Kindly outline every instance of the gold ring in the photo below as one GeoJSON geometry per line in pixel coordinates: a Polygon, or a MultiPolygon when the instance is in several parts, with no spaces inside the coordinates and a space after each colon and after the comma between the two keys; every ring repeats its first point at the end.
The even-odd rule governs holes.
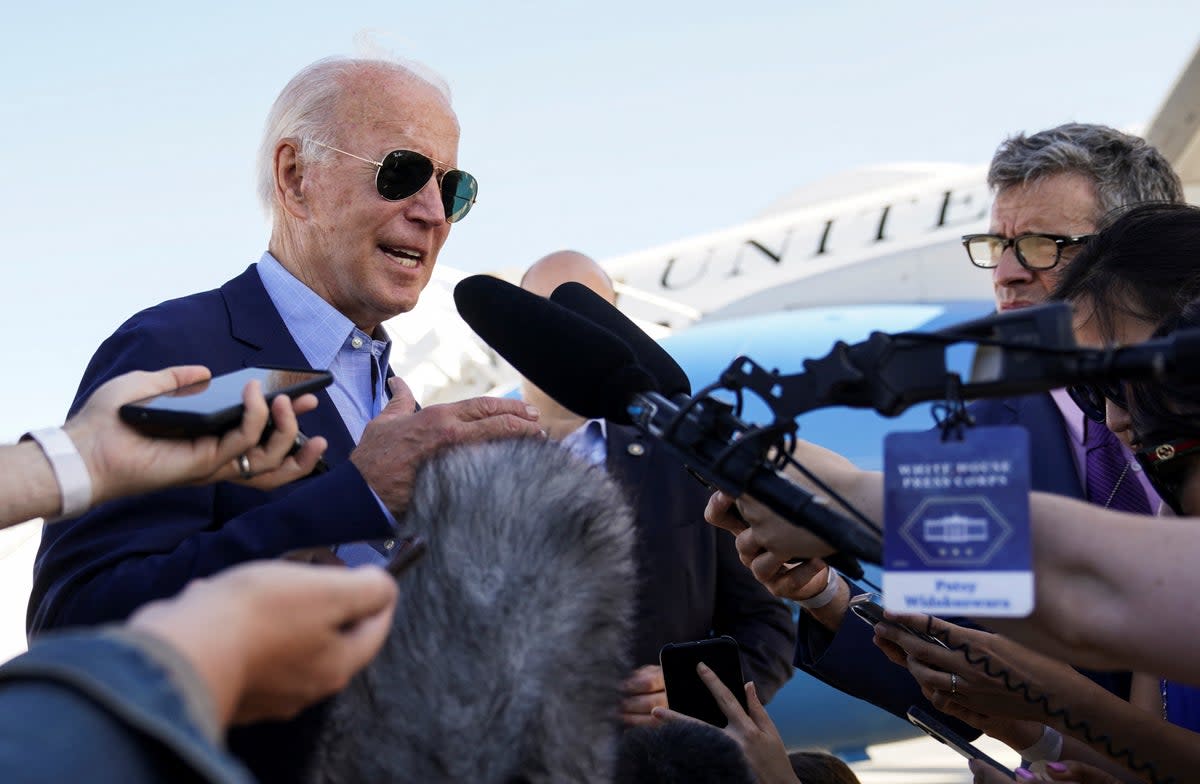
{"type": "Polygon", "coordinates": [[[250,480],[254,476],[251,470],[249,458],[246,454],[242,454],[235,459],[235,463],[242,479],[250,480]]]}

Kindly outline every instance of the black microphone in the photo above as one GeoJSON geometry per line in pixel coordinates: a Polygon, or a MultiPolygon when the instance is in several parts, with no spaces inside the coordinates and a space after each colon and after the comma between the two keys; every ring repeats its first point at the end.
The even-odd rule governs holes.
{"type": "Polygon", "coordinates": [[[763,464],[761,456],[749,449],[729,449],[731,437],[746,429],[719,401],[681,397],[688,410],[681,414],[681,405],[659,394],[653,377],[636,361],[630,346],[607,330],[555,303],[491,276],[476,275],[460,281],[453,293],[458,311],[479,336],[533,383],[577,414],[636,425],[654,437],[708,484],[735,495],[748,493],[788,520],[803,525],[836,549],[876,564],[882,561],[882,547],[879,538],[763,464]]]}
{"type": "Polygon", "coordinates": [[[589,418],[603,418],[621,424],[632,424],[626,405],[636,394],[660,389],[652,375],[638,364],[630,347],[610,332],[556,303],[492,276],[474,275],[464,279],[455,286],[454,299],[458,312],[479,337],[550,397],[574,413],[589,418]]]}
{"type": "MultiPolygon", "coordinates": [[[[567,282],[556,288],[549,298],[616,335],[633,350],[638,363],[651,373],[665,397],[674,398],[678,395],[691,396],[691,385],[686,373],[666,350],[610,302],[583,284],[576,282],[567,282]]],[[[824,559],[828,564],[852,579],[860,579],[863,575],[862,567],[855,558],[847,553],[839,552],[824,559]]],[[[694,469],[688,467],[689,472],[711,489],[723,489],[708,481],[694,469]]],[[[793,514],[804,515],[803,511],[792,509],[793,514]]],[[[737,514],[737,506],[731,510],[737,514]]]]}
{"type": "Polygon", "coordinates": [[[1105,380],[1167,379],[1186,382],[1200,379],[1200,329],[1183,329],[1161,338],[1157,338],[1137,344],[1104,350],[1081,350],[1073,372],[1073,381],[1105,380]]]}
{"type": "Polygon", "coordinates": [[[576,282],[566,282],[557,287],[550,296],[551,300],[607,330],[619,338],[631,348],[638,364],[647,370],[657,382],[659,391],[666,397],[673,397],[678,394],[691,395],[691,384],[685,372],[667,351],[615,306],[583,284],[576,282]]]}

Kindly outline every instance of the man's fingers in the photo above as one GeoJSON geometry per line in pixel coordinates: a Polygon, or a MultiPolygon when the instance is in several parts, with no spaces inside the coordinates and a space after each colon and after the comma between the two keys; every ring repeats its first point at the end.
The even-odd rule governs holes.
{"type": "Polygon", "coordinates": [[[494,397],[482,396],[461,401],[447,405],[454,413],[456,417],[464,421],[486,420],[497,417],[514,416],[532,422],[536,422],[541,414],[536,407],[523,401],[494,397]]]}
{"type": "Polygon", "coordinates": [[[394,376],[387,380],[392,396],[384,410],[390,415],[398,415],[411,414],[416,408],[416,402],[415,397],[409,387],[400,376],[394,376]]]}
{"type": "Polygon", "coordinates": [[[228,463],[240,455],[255,447],[267,422],[269,411],[261,392],[261,386],[257,380],[253,380],[244,387],[242,392],[243,412],[242,420],[237,427],[222,435],[216,443],[214,459],[220,478],[229,478],[228,463]]]}
{"type": "Polygon", "coordinates": [[[317,436],[306,442],[292,458],[295,462],[299,476],[306,476],[312,472],[317,463],[328,447],[328,441],[322,436],[317,436]]]}
{"type": "Polygon", "coordinates": [[[340,627],[346,627],[379,612],[383,611],[395,603],[397,595],[396,582],[380,567],[361,567],[353,569],[331,568],[327,569],[321,568],[314,569],[309,581],[308,589],[316,596],[325,596],[334,613],[330,622],[340,627]]]}
{"type": "Polygon", "coordinates": [[[735,549],[741,562],[750,569],[754,559],[765,552],[755,531],[751,528],[746,528],[735,536],[735,549]]]}
{"type": "Polygon", "coordinates": [[[786,568],[783,560],[771,552],[765,551],[754,558],[749,566],[756,579],[767,587],[777,582],[782,570],[786,568]]]}
{"type": "Polygon", "coordinates": [[[341,634],[345,644],[342,650],[342,664],[347,675],[353,674],[367,664],[377,653],[387,638],[392,626],[392,619],[395,603],[394,597],[391,602],[379,610],[356,621],[341,634]]]}
{"type": "Polygon", "coordinates": [[[170,391],[180,387],[203,381],[211,378],[211,373],[207,367],[200,365],[181,365],[167,368],[158,372],[149,374],[149,379],[147,383],[153,382],[158,388],[154,391],[148,392],[147,395],[170,391]]]}
{"type": "Polygon", "coordinates": [[[749,528],[734,509],[734,498],[718,490],[709,499],[704,514],[706,521],[710,524],[727,531],[736,536],[749,528]]]}
{"type": "Polygon", "coordinates": [[[292,409],[296,415],[302,415],[311,411],[318,407],[319,400],[315,394],[311,393],[306,393],[292,399],[292,409]]]}
{"type": "Polygon", "coordinates": [[[509,414],[504,414],[474,421],[467,423],[462,431],[461,442],[483,441],[506,438],[531,437],[540,437],[544,435],[542,428],[536,421],[527,419],[509,414]]]}

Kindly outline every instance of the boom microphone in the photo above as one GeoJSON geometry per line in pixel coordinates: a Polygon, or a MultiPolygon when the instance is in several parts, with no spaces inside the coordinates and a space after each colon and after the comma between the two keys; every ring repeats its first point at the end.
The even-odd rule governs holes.
{"type": "Polygon", "coordinates": [[[639,365],[630,347],[612,333],[556,303],[490,275],[474,275],[459,281],[453,293],[459,314],[486,343],[549,396],[576,414],[589,418],[603,418],[621,424],[632,424],[626,405],[639,393],[659,390],[656,381],[646,369],[639,365]]]}
{"type": "Polygon", "coordinates": [[[660,394],[654,379],[636,360],[630,347],[613,333],[551,301],[491,276],[477,275],[463,279],[455,288],[454,297],[460,314],[479,336],[533,383],[564,406],[585,417],[601,417],[623,424],[634,424],[659,439],[660,443],[708,484],[735,495],[747,492],[789,521],[808,528],[838,550],[874,563],[881,563],[881,544],[879,538],[763,464],[761,456],[751,450],[736,450],[735,460],[725,456],[735,431],[745,426],[726,412],[727,405],[706,399],[683,399],[684,407],[660,394]],[[717,429],[708,427],[711,419],[719,420],[717,429]],[[636,411],[636,423],[629,410],[636,411]]]}
{"type": "Polygon", "coordinates": [[[638,364],[647,370],[657,382],[659,391],[666,397],[673,397],[678,394],[691,395],[691,386],[687,375],[669,353],[617,308],[601,296],[577,281],[560,284],[550,295],[550,299],[617,336],[631,348],[638,364]]]}

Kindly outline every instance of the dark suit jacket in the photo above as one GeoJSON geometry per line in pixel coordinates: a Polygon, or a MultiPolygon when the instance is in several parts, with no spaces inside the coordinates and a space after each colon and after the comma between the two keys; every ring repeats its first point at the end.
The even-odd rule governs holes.
{"type": "MultiPolygon", "coordinates": [[[[968,737],[976,737],[980,732],[935,710],[924,698],[916,682],[906,670],[892,663],[871,641],[873,633],[870,627],[848,612],[835,635],[802,611],[800,616],[795,665],[842,691],[872,703],[902,718],[910,705],[919,704],[938,715],[968,737]]],[[[1029,431],[1031,443],[1031,472],[1033,489],[1085,500],[1061,412],[1048,393],[1013,398],[979,401],[969,407],[979,425],[1022,425],[1029,431]]],[[[1084,672],[1108,690],[1128,699],[1129,674],[1084,672]]],[[[851,593],[858,593],[866,590],[851,583],[851,593]]]]}
{"type": "Polygon", "coordinates": [[[683,468],[679,462],[634,428],[607,423],[607,467],[628,492],[628,498],[635,511],[638,532],[637,549],[639,584],[633,651],[635,665],[657,664],[660,647],[669,642],[680,642],[727,634],[739,641],[746,677],[754,681],[762,698],[767,701],[792,675],[791,657],[795,628],[790,609],[764,589],[737,557],[732,536],[705,523],[703,512],[711,492],[683,468]]]}
{"type": "MultiPolygon", "coordinates": [[[[303,433],[326,436],[330,444],[324,457],[332,469],[326,474],[294,483],[266,493],[227,483],[204,487],[173,489],[104,504],[76,519],[46,526],[35,565],[27,622],[31,634],[58,627],[95,624],[123,619],[148,601],[177,594],[191,579],[210,575],[238,562],[278,556],[290,550],[386,537],[390,530],[386,517],[357,468],[347,458],[354,445],[327,393],[319,392],[319,408],[299,418],[303,433]]],[[[84,374],[73,410],[107,379],[134,369],[154,370],[177,364],[204,364],[217,374],[253,365],[309,367],[267,295],[254,266],[218,289],[170,301],[135,315],[100,346],[84,374]]],[[[298,757],[291,748],[272,748],[272,741],[254,744],[271,766],[298,757]]],[[[290,775],[273,776],[253,759],[247,759],[261,780],[290,780],[290,775]]]]}

